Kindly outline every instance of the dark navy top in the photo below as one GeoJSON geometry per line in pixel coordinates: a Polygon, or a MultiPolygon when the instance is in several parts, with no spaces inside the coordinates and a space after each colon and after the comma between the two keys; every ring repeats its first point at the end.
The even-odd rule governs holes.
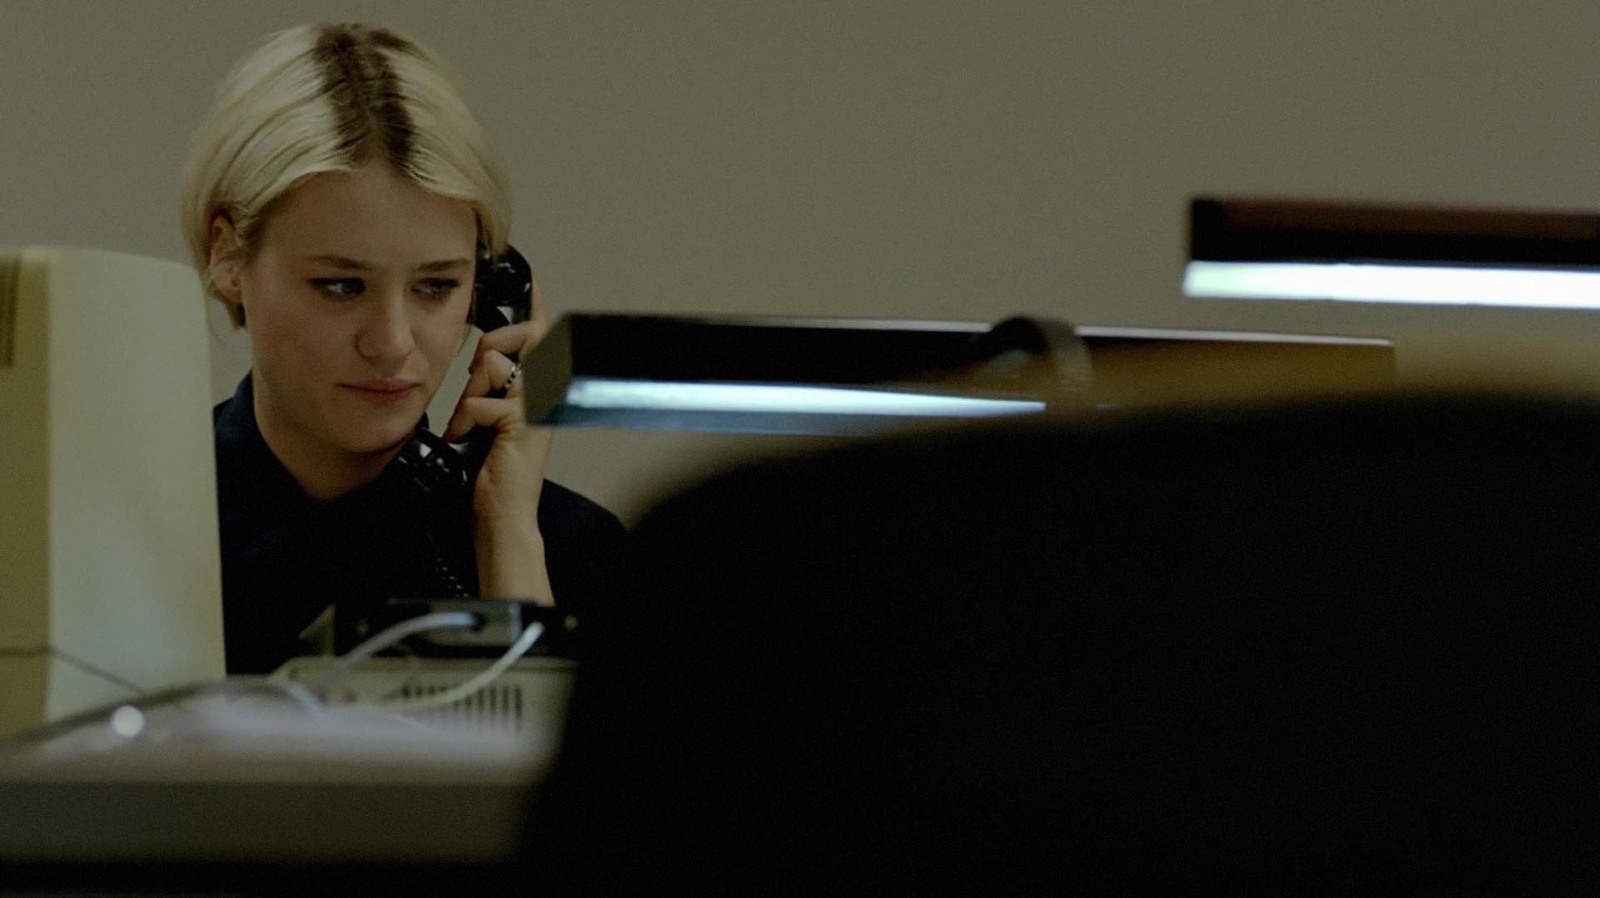
{"type": "MultiPolygon", "coordinates": [[[[418,489],[404,471],[394,464],[376,481],[331,501],[309,498],[265,443],[255,420],[251,377],[246,376],[232,398],[214,407],[214,415],[227,672],[231,674],[265,674],[303,652],[299,634],[329,606],[357,609],[396,598],[423,599],[476,595],[477,581],[469,490],[442,495],[418,489]]],[[[625,530],[616,516],[589,499],[547,480],[541,493],[538,517],[552,586],[560,606],[576,610],[602,590],[623,549],[625,530]]]]}

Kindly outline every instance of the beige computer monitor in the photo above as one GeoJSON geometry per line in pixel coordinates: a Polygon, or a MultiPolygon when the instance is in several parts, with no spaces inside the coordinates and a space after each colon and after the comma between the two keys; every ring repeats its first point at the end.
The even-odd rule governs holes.
{"type": "Polygon", "coordinates": [[[0,732],[24,728],[151,690],[224,677],[208,350],[204,301],[195,271],[178,263],[104,251],[51,247],[0,248],[0,732]]]}

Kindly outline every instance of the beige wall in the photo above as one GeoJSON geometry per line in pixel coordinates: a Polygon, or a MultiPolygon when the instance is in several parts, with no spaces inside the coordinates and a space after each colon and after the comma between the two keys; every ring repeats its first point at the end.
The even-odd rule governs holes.
{"type": "MultiPolygon", "coordinates": [[[[229,63],[267,31],[309,18],[366,17],[414,32],[456,64],[502,145],[519,201],[514,238],[540,269],[553,310],[727,311],[994,319],[1020,311],[1094,323],[1278,329],[1395,337],[1404,371],[1528,359],[1593,378],[1600,318],[1572,313],[1397,309],[1192,301],[1178,294],[1186,201],[1196,193],[1296,195],[1583,208],[1600,207],[1600,182],[1591,165],[1600,144],[1600,65],[1594,52],[1600,9],[1593,1],[1364,0],[1318,3],[1165,0],[838,2],[255,2],[0,0],[0,244],[56,242],[183,258],[172,209],[186,141],[229,63]]],[[[727,440],[595,432],[562,435],[554,475],[631,515],[666,472],[727,451],[727,440]]],[[[219,395],[244,367],[238,342],[218,349],[219,395]]]]}

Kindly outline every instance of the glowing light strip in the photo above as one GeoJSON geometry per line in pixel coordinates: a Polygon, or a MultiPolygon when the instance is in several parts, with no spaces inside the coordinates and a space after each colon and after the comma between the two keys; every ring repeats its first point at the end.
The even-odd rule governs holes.
{"type": "Polygon", "coordinates": [[[753,384],[711,384],[589,379],[576,379],[567,387],[566,404],[591,409],[644,409],[658,411],[752,413],[779,413],[924,417],[984,417],[1036,413],[1046,409],[1042,401],[933,395],[875,390],[753,384]]]}
{"type": "Polygon", "coordinates": [[[1192,297],[1294,300],[1320,300],[1457,305],[1478,305],[1535,308],[1600,309],[1600,271],[1356,263],[1287,263],[1194,261],[1187,264],[1183,292],[1192,297]]]}
{"type": "Polygon", "coordinates": [[[1295,344],[1388,346],[1392,343],[1387,339],[1303,334],[1283,334],[1268,332],[1196,330],[1166,328],[1079,325],[1074,328],[1080,337],[1104,337],[1134,339],[1144,339],[1262,343],[1288,343],[1295,344]]]}

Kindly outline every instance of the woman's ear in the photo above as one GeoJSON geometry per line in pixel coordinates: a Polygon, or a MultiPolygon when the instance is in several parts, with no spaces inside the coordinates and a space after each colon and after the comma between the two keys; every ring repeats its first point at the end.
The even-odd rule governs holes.
{"type": "Polygon", "coordinates": [[[210,234],[210,249],[208,263],[208,277],[225,303],[235,321],[242,323],[243,318],[241,272],[243,256],[242,247],[233,223],[224,215],[219,214],[212,220],[210,234]]]}

